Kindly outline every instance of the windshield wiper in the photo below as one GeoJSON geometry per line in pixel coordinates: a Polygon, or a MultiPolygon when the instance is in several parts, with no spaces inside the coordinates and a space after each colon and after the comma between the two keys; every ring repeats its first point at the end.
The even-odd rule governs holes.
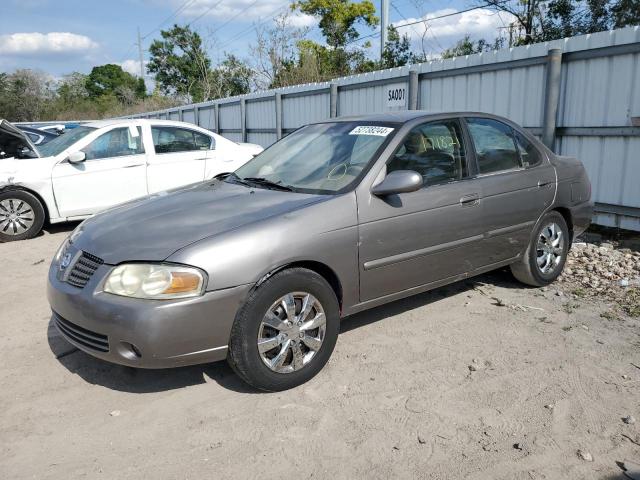
{"type": "Polygon", "coordinates": [[[225,181],[230,180],[234,182],[235,183],[241,184],[245,186],[251,187],[250,183],[243,180],[243,179],[233,172],[224,172],[226,173],[219,174],[214,177],[215,178],[219,180],[225,181]]]}
{"type": "Polygon", "coordinates": [[[246,177],[241,180],[255,184],[268,188],[285,191],[292,191],[291,187],[272,181],[262,177],[246,177]]]}

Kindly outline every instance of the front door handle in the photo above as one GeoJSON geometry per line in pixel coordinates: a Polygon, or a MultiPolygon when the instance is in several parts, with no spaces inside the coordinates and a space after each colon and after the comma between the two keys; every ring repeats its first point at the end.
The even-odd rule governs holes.
{"type": "Polygon", "coordinates": [[[122,168],[132,168],[146,165],[143,163],[139,163],[137,164],[131,164],[123,166],[122,168]]]}
{"type": "Polygon", "coordinates": [[[464,207],[470,206],[474,206],[479,204],[479,194],[475,193],[471,193],[473,194],[464,195],[464,196],[460,198],[459,203],[464,207]]]}

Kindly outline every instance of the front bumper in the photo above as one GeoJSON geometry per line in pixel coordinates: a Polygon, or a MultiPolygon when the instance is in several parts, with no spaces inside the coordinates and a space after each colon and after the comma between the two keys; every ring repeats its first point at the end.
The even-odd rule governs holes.
{"type": "Polygon", "coordinates": [[[66,340],[84,352],[110,362],[141,368],[163,368],[206,363],[225,359],[231,329],[236,313],[244,301],[251,286],[247,285],[206,293],[200,297],[172,301],[135,299],[117,296],[102,292],[100,285],[112,267],[107,265],[101,265],[84,288],[78,288],[58,279],[58,266],[54,263],[49,270],[48,287],[48,298],[53,314],[53,322],[66,340]]]}

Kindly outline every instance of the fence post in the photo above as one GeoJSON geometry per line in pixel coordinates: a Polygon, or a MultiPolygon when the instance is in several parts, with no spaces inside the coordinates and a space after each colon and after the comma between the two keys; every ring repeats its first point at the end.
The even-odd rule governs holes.
{"type": "Polygon", "coordinates": [[[178,112],[179,114],[179,121],[184,121],[184,110],[183,108],[179,108],[178,112]]]}
{"type": "Polygon", "coordinates": [[[330,118],[335,118],[338,114],[338,85],[333,82],[330,86],[330,118]]]}
{"type": "Polygon", "coordinates": [[[220,120],[219,107],[219,103],[215,103],[214,106],[214,111],[215,129],[215,133],[220,134],[220,120]]]}
{"type": "Polygon", "coordinates": [[[546,76],[546,84],[544,102],[543,126],[542,141],[549,148],[553,150],[555,138],[558,106],[559,102],[561,83],[561,77],[562,51],[558,47],[548,50],[546,76]]]}
{"type": "Polygon", "coordinates": [[[200,126],[199,117],[199,109],[198,105],[194,105],[193,109],[194,113],[194,124],[198,126],[200,126]]]}
{"type": "Polygon", "coordinates": [[[246,101],[243,97],[240,100],[240,115],[242,135],[242,142],[246,142],[247,140],[246,117],[246,101]]]}
{"type": "Polygon", "coordinates": [[[276,135],[278,141],[282,138],[283,125],[282,116],[282,97],[280,92],[275,92],[275,113],[276,131],[276,135]]]}
{"type": "Polygon", "coordinates": [[[418,108],[419,81],[418,72],[414,70],[409,70],[409,87],[408,110],[417,110],[418,108]]]}

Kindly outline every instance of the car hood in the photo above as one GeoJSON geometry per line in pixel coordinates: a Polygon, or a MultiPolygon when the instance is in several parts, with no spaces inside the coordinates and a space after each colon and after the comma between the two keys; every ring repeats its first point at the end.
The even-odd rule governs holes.
{"type": "Polygon", "coordinates": [[[0,119],[0,150],[3,150],[4,142],[11,140],[17,139],[21,141],[24,145],[30,148],[36,155],[40,156],[38,150],[25,133],[6,120],[4,119],[0,119]]]}
{"type": "Polygon", "coordinates": [[[267,218],[284,214],[327,199],[329,196],[304,194],[247,187],[216,180],[212,182],[200,184],[171,192],[166,192],[122,205],[99,214],[85,221],[81,227],[82,233],[75,235],[74,245],[79,249],[100,257],[108,264],[114,265],[126,261],[162,261],[178,250],[190,244],[267,218]]]}

